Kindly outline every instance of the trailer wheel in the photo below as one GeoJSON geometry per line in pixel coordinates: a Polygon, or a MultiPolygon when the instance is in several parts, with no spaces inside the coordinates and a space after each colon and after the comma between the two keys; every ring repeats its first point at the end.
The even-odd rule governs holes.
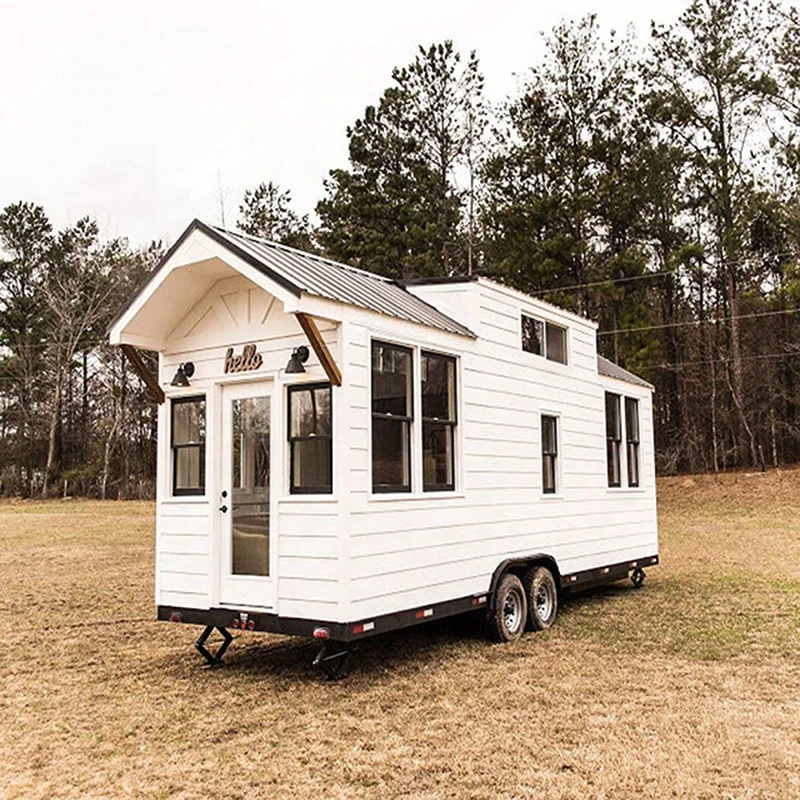
{"type": "Polygon", "coordinates": [[[490,638],[501,643],[513,642],[520,638],[524,630],[527,613],[526,595],[522,583],[514,574],[506,573],[499,581],[493,595],[491,605],[488,610],[487,619],[490,638]]]}
{"type": "Polygon", "coordinates": [[[549,628],[555,620],[558,606],[558,595],[555,581],[551,572],[545,567],[540,566],[530,568],[522,579],[528,603],[528,612],[531,628],[538,631],[549,628]]]}

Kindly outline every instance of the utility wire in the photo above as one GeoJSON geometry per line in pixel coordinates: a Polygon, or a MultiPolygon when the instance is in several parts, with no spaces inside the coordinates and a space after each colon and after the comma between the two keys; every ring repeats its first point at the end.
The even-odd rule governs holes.
{"type": "MultiPolygon", "coordinates": [[[[622,283],[647,279],[668,275],[679,277],[679,271],[675,269],[648,272],[643,274],[618,278],[613,278],[565,286],[559,286],[530,292],[531,296],[538,296],[560,292],[622,283]]],[[[754,257],[725,262],[720,266],[739,266],[753,262],[758,257],[754,257]]],[[[780,252],[767,255],[776,258],[796,258],[799,254],[792,252],[780,252]]]]}
{"type": "Polygon", "coordinates": [[[598,332],[596,336],[607,336],[615,334],[646,331],[670,328],[674,327],[697,326],[709,323],[721,323],[741,319],[746,319],[771,316],[794,314],[800,312],[800,308],[776,310],[746,314],[700,320],[683,321],[671,323],[665,323],[656,325],[642,326],[598,332]]]}
{"type": "MultiPolygon", "coordinates": [[[[728,358],[712,359],[683,362],[679,362],[672,364],[666,362],[647,366],[643,369],[662,369],[667,370],[690,366],[733,363],[736,359],[728,358]]],[[[741,356],[738,361],[753,360],[763,360],[777,358],[796,356],[800,356],[800,349],[752,356],[741,356]]]]}

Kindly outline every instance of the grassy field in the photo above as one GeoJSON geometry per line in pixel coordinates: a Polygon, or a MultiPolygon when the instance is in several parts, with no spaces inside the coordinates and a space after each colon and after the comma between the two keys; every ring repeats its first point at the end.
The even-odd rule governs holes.
{"type": "Polygon", "coordinates": [[[224,670],[204,671],[192,646],[198,628],[153,622],[153,506],[145,503],[58,502],[0,504],[0,797],[251,797],[800,798],[800,470],[765,474],[665,479],[658,485],[662,566],[651,570],[642,592],[625,582],[566,601],[554,629],[505,646],[486,644],[475,620],[464,618],[374,640],[360,653],[347,682],[324,685],[310,666],[315,647],[299,640],[237,633],[224,670]]]}

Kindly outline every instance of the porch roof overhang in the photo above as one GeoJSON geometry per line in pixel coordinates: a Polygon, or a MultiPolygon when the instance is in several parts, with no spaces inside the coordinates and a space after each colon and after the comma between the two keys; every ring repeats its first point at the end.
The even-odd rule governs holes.
{"type": "Polygon", "coordinates": [[[111,323],[108,330],[111,344],[127,344],[151,350],[161,350],[174,327],[217,281],[240,274],[278,299],[286,312],[342,321],[342,305],[351,305],[471,338],[476,337],[469,329],[444,314],[394,281],[310,254],[243,234],[222,229],[194,220],[111,323]]]}

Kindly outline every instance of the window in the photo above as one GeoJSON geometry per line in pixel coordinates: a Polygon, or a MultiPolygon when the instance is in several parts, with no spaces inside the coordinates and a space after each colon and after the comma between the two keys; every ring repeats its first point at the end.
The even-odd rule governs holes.
{"type": "Polygon", "coordinates": [[[567,363],[566,329],[547,322],[546,327],[546,356],[549,360],[558,362],[563,364],[567,363]]]}
{"type": "Polygon", "coordinates": [[[205,491],[205,397],[185,397],[171,400],[171,444],[173,460],[173,496],[189,495],[203,495],[205,491]]]}
{"type": "Polygon", "coordinates": [[[522,313],[522,349],[526,352],[544,356],[549,360],[564,364],[567,364],[567,329],[549,322],[545,322],[522,313]]]}
{"type": "Polygon", "coordinates": [[[628,483],[629,487],[639,487],[639,445],[640,441],[638,400],[626,396],[625,401],[627,471],[628,483]]]}
{"type": "Polygon", "coordinates": [[[410,433],[413,416],[412,383],[412,352],[409,348],[373,341],[372,346],[372,484],[374,492],[411,492],[410,433]]]}
{"type": "Polygon", "coordinates": [[[289,420],[288,434],[290,453],[290,494],[332,494],[332,396],[330,384],[322,384],[290,386],[288,390],[289,420]]]}
{"type": "Polygon", "coordinates": [[[542,473],[542,491],[546,494],[555,494],[557,490],[557,461],[558,451],[557,418],[553,416],[543,415],[541,419],[542,473]]]}
{"type": "Polygon", "coordinates": [[[621,468],[620,464],[621,444],[620,396],[606,391],[605,398],[607,453],[608,487],[619,487],[621,483],[621,468]]]}
{"type": "Polygon", "coordinates": [[[423,491],[452,491],[455,487],[454,433],[457,420],[456,407],[456,360],[451,357],[431,353],[421,352],[422,422],[423,491]]]}
{"type": "Polygon", "coordinates": [[[538,355],[544,355],[544,324],[539,320],[524,314],[522,316],[522,349],[526,352],[532,353],[538,355]]]}

